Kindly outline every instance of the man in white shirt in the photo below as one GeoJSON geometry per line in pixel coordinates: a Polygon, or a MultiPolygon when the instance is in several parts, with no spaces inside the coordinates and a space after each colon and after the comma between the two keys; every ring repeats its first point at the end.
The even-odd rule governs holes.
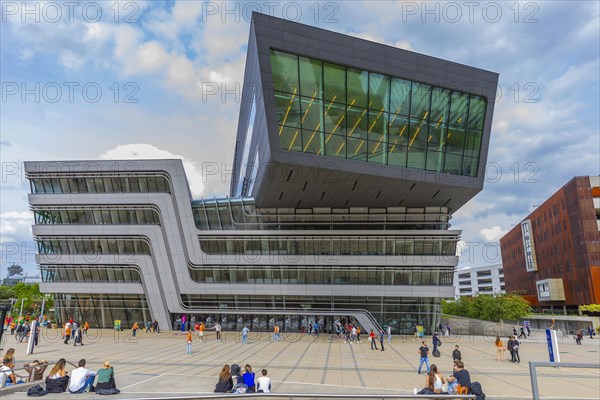
{"type": "Polygon", "coordinates": [[[70,380],[68,388],[71,393],[80,393],[89,392],[93,388],[93,384],[96,374],[94,371],[89,370],[85,368],[86,363],[86,359],[81,359],[78,363],[78,368],[72,371],[70,380]]]}
{"type": "Polygon", "coordinates": [[[257,379],[257,393],[270,393],[271,387],[271,380],[267,375],[267,370],[263,368],[262,372],[262,376],[257,379]]]}
{"type": "Polygon", "coordinates": [[[221,326],[217,321],[214,328],[216,332],[216,340],[220,342],[221,340],[221,326]]]}

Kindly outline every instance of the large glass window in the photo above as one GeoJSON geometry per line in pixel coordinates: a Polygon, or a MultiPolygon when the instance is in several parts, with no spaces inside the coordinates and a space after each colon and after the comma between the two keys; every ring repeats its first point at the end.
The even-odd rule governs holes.
{"type": "Polygon", "coordinates": [[[477,171],[485,113],[486,101],[481,97],[379,74],[276,51],[271,51],[271,62],[280,146],[287,151],[309,152],[313,154],[469,176],[477,176],[477,171]]]}
{"type": "Polygon", "coordinates": [[[33,186],[33,193],[53,193],[57,194],[62,193],[115,193],[138,192],[165,192],[170,193],[169,183],[167,178],[163,176],[158,176],[154,177],[140,177],[143,182],[144,186],[140,189],[138,178],[132,177],[119,177],[113,178],[107,177],[85,178],[31,178],[33,186]]]}

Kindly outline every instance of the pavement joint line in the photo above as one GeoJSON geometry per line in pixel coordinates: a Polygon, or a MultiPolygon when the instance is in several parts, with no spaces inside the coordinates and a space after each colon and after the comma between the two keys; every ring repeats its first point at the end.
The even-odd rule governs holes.
{"type": "Polygon", "coordinates": [[[355,370],[357,374],[362,387],[366,387],[366,385],[363,378],[361,373],[359,369],[356,357],[355,352],[353,348],[352,342],[349,343],[351,343],[349,346],[353,361],[355,368],[355,370]]]}
{"type": "Polygon", "coordinates": [[[326,354],[324,368],[321,380],[321,384],[325,384],[328,369],[330,356],[333,340],[333,338],[332,337],[329,343],[328,348],[328,349],[326,354]]]}
{"type": "MultiPolygon", "coordinates": [[[[519,388],[528,392],[531,390],[531,386],[525,387],[521,386],[512,382],[497,378],[500,381],[508,385],[519,388]]],[[[474,348],[474,350],[480,352],[489,356],[493,359],[494,355],[491,354],[485,351],[484,351],[474,348]]],[[[476,372],[480,375],[483,375],[483,371],[479,369],[474,367],[470,367],[470,369],[476,372]]],[[[528,374],[528,363],[524,361],[523,365],[524,369],[526,369],[528,374]]],[[[520,366],[520,363],[516,364],[520,366]]]]}
{"type": "MultiPolygon", "coordinates": [[[[301,356],[298,358],[293,368],[291,368],[289,372],[281,379],[282,383],[287,381],[287,379],[296,369],[306,354],[308,350],[315,342],[316,341],[309,341],[301,356]]],[[[277,386],[273,386],[274,389],[281,385],[281,384],[277,386]]]]}
{"type": "Polygon", "coordinates": [[[141,381],[124,387],[120,389],[122,391],[128,388],[144,383],[162,376],[163,375],[157,375],[141,381]]]}

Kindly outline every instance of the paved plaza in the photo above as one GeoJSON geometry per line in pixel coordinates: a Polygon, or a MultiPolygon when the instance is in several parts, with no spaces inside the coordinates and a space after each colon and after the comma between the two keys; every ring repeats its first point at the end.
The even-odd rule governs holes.
{"type": "MultiPolygon", "coordinates": [[[[267,333],[251,333],[248,345],[242,345],[238,333],[226,333],[222,342],[216,342],[214,332],[209,332],[204,342],[193,341],[193,355],[186,355],[185,336],[174,332],[165,332],[158,334],[139,332],[137,340],[129,338],[127,332],[116,332],[108,330],[91,330],[83,347],[63,344],[58,330],[46,330],[34,355],[26,356],[26,343],[15,343],[13,336],[8,336],[3,348],[15,347],[18,365],[37,359],[54,362],[62,357],[75,364],[81,358],[86,358],[88,369],[97,370],[106,359],[114,365],[117,384],[122,394],[111,398],[135,398],[212,393],[221,367],[226,363],[251,364],[258,377],[262,368],[267,368],[273,381],[273,391],[281,393],[351,393],[412,394],[415,387],[422,388],[425,383],[425,374],[417,375],[419,357],[417,353],[418,343],[410,337],[393,336],[391,343],[385,342],[385,351],[372,351],[365,337],[362,343],[347,344],[328,335],[320,335],[317,340],[312,336],[296,334],[283,335],[283,341],[271,342],[267,333]]],[[[473,337],[458,337],[442,338],[441,358],[430,357],[431,362],[437,364],[445,375],[450,374],[452,363],[450,354],[456,344],[460,345],[463,360],[471,374],[472,380],[480,382],[488,398],[531,399],[531,390],[528,361],[548,361],[547,346],[541,333],[539,339],[534,336],[521,345],[521,363],[497,362],[493,338],[473,337]]],[[[600,395],[600,370],[556,368],[539,369],[541,395],[548,398],[598,399],[600,395]]],[[[600,340],[585,339],[582,346],[577,346],[570,337],[560,344],[561,362],[600,363],[600,340]]],[[[3,400],[26,398],[26,393],[1,394],[3,400]]],[[[48,399],[70,398],[70,394],[52,394],[44,397],[48,399]]],[[[93,394],[82,394],[78,398],[97,397],[93,394]]]]}

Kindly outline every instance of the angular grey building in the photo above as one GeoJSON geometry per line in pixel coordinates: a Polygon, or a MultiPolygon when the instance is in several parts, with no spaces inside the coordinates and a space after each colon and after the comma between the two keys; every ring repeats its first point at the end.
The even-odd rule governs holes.
{"type": "Polygon", "coordinates": [[[482,189],[498,74],[255,13],[251,26],[230,193],[226,199],[192,200],[180,160],[41,162],[26,162],[26,171],[33,187],[29,202],[37,217],[33,231],[39,247],[38,261],[43,275],[42,291],[56,294],[61,319],[72,315],[108,327],[118,318],[126,325],[156,318],[164,328],[176,328],[185,314],[187,320],[221,321],[226,329],[238,329],[248,323],[253,330],[270,330],[276,322],[286,331],[301,331],[309,321],[319,321],[331,331],[334,321],[355,319],[367,329],[390,324],[395,332],[410,332],[415,322],[430,327],[438,322],[441,297],[453,297],[452,275],[459,259],[455,255],[460,231],[450,229],[450,216],[482,189]]]}

